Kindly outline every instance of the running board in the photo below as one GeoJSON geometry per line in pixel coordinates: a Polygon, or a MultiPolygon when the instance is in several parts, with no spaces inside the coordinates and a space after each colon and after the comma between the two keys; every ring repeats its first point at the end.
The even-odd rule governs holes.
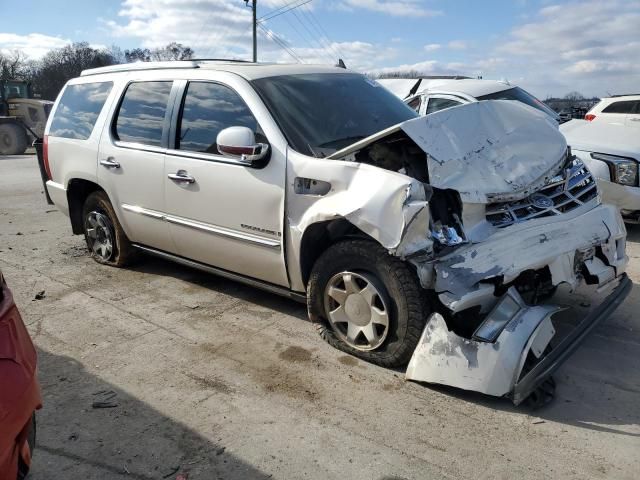
{"type": "Polygon", "coordinates": [[[133,243],[134,247],[146,253],[184,265],[193,268],[216,275],[254,287],[292,299],[301,303],[307,303],[306,295],[277,285],[218,268],[159,250],[133,243]]]}

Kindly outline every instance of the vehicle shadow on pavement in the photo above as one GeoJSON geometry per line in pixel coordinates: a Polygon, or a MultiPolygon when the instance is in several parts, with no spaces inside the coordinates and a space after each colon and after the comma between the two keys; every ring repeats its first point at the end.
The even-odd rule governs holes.
{"type": "MultiPolygon", "coordinates": [[[[515,407],[509,400],[439,385],[421,384],[424,388],[435,390],[460,400],[493,409],[531,416],[533,421],[549,421],[591,430],[635,437],[639,437],[640,412],[637,408],[636,398],[640,392],[639,378],[635,365],[640,364],[640,347],[636,333],[634,338],[626,335],[626,327],[632,326],[636,332],[640,329],[632,312],[624,304],[614,316],[599,326],[564,365],[554,375],[557,385],[555,398],[543,408],[533,409],[524,404],[515,407]]],[[[305,306],[286,298],[210,274],[152,257],[146,257],[129,269],[149,274],[169,276],[303,320],[308,321],[305,306]]],[[[589,309],[577,309],[572,315],[564,315],[559,327],[560,331],[577,322],[589,309]]],[[[635,305],[640,302],[640,288],[635,284],[626,305],[635,305]]],[[[404,368],[388,370],[404,375],[404,368]]],[[[587,301],[589,296],[580,296],[587,301]]],[[[561,297],[559,303],[566,303],[561,297]]]]}
{"type": "Polygon", "coordinates": [[[155,257],[146,255],[133,265],[126,269],[143,273],[164,276],[169,276],[226,295],[286,314],[301,320],[308,321],[306,306],[300,302],[235,281],[155,257]]]}
{"type": "Polygon", "coordinates": [[[56,355],[38,348],[39,377],[43,392],[44,408],[37,413],[37,440],[30,480],[41,480],[59,478],[113,479],[122,477],[142,480],[167,478],[174,480],[180,473],[189,475],[193,478],[264,479],[272,477],[225,451],[224,445],[210,441],[119,388],[87,372],[81,363],[69,357],[56,355]]]}

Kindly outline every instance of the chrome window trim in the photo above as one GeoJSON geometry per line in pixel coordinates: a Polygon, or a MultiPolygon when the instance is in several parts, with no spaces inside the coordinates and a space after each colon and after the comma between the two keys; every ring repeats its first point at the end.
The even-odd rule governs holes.
{"type": "Polygon", "coordinates": [[[122,204],[121,207],[126,211],[138,214],[170,223],[187,227],[197,230],[230,238],[269,248],[281,249],[281,241],[235,230],[219,226],[200,222],[181,217],[170,215],[157,211],[144,208],[136,205],[122,204]]]}
{"type": "Polygon", "coordinates": [[[222,163],[243,166],[245,167],[252,166],[252,162],[248,161],[243,161],[221,155],[183,150],[170,149],[165,151],[167,155],[183,158],[187,158],[212,162],[222,163]]]}
{"type": "Polygon", "coordinates": [[[159,147],[145,144],[131,142],[127,142],[113,139],[113,144],[118,147],[128,149],[148,152],[153,153],[165,154],[167,151],[167,149],[163,147],[159,147]]]}

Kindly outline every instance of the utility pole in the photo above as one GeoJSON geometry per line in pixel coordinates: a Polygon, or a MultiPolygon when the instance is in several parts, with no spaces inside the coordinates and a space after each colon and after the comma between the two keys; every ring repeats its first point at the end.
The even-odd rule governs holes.
{"type": "MultiPolygon", "coordinates": [[[[252,19],[253,25],[252,23],[253,39],[253,63],[257,62],[257,0],[252,0],[252,19]]],[[[249,0],[244,0],[248,7],[249,0]]]]}

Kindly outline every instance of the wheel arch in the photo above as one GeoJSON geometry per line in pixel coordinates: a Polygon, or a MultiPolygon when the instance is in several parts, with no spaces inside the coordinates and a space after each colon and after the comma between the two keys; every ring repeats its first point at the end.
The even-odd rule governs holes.
{"type": "Polygon", "coordinates": [[[329,247],[342,240],[352,238],[366,239],[374,242],[380,244],[379,242],[343,217],[339,217],[331,220],[320,221],[309,225],[305,230],[301,239],[300,246],[300,270],[303,284],[306,288],[314,265],[316,261],[329,247]]]}
{"type": "Polygon", "coordinates": [[[69,215],[73,233],[76,234],[81,234],[84,232],[82,214],[83,206],[88,196],[95,191],[105,191],[102,187],[96,183],[89,180],[78,178],[73,178],[68,182],[67,189],[67,198],[69,209],[69,215]]]}

